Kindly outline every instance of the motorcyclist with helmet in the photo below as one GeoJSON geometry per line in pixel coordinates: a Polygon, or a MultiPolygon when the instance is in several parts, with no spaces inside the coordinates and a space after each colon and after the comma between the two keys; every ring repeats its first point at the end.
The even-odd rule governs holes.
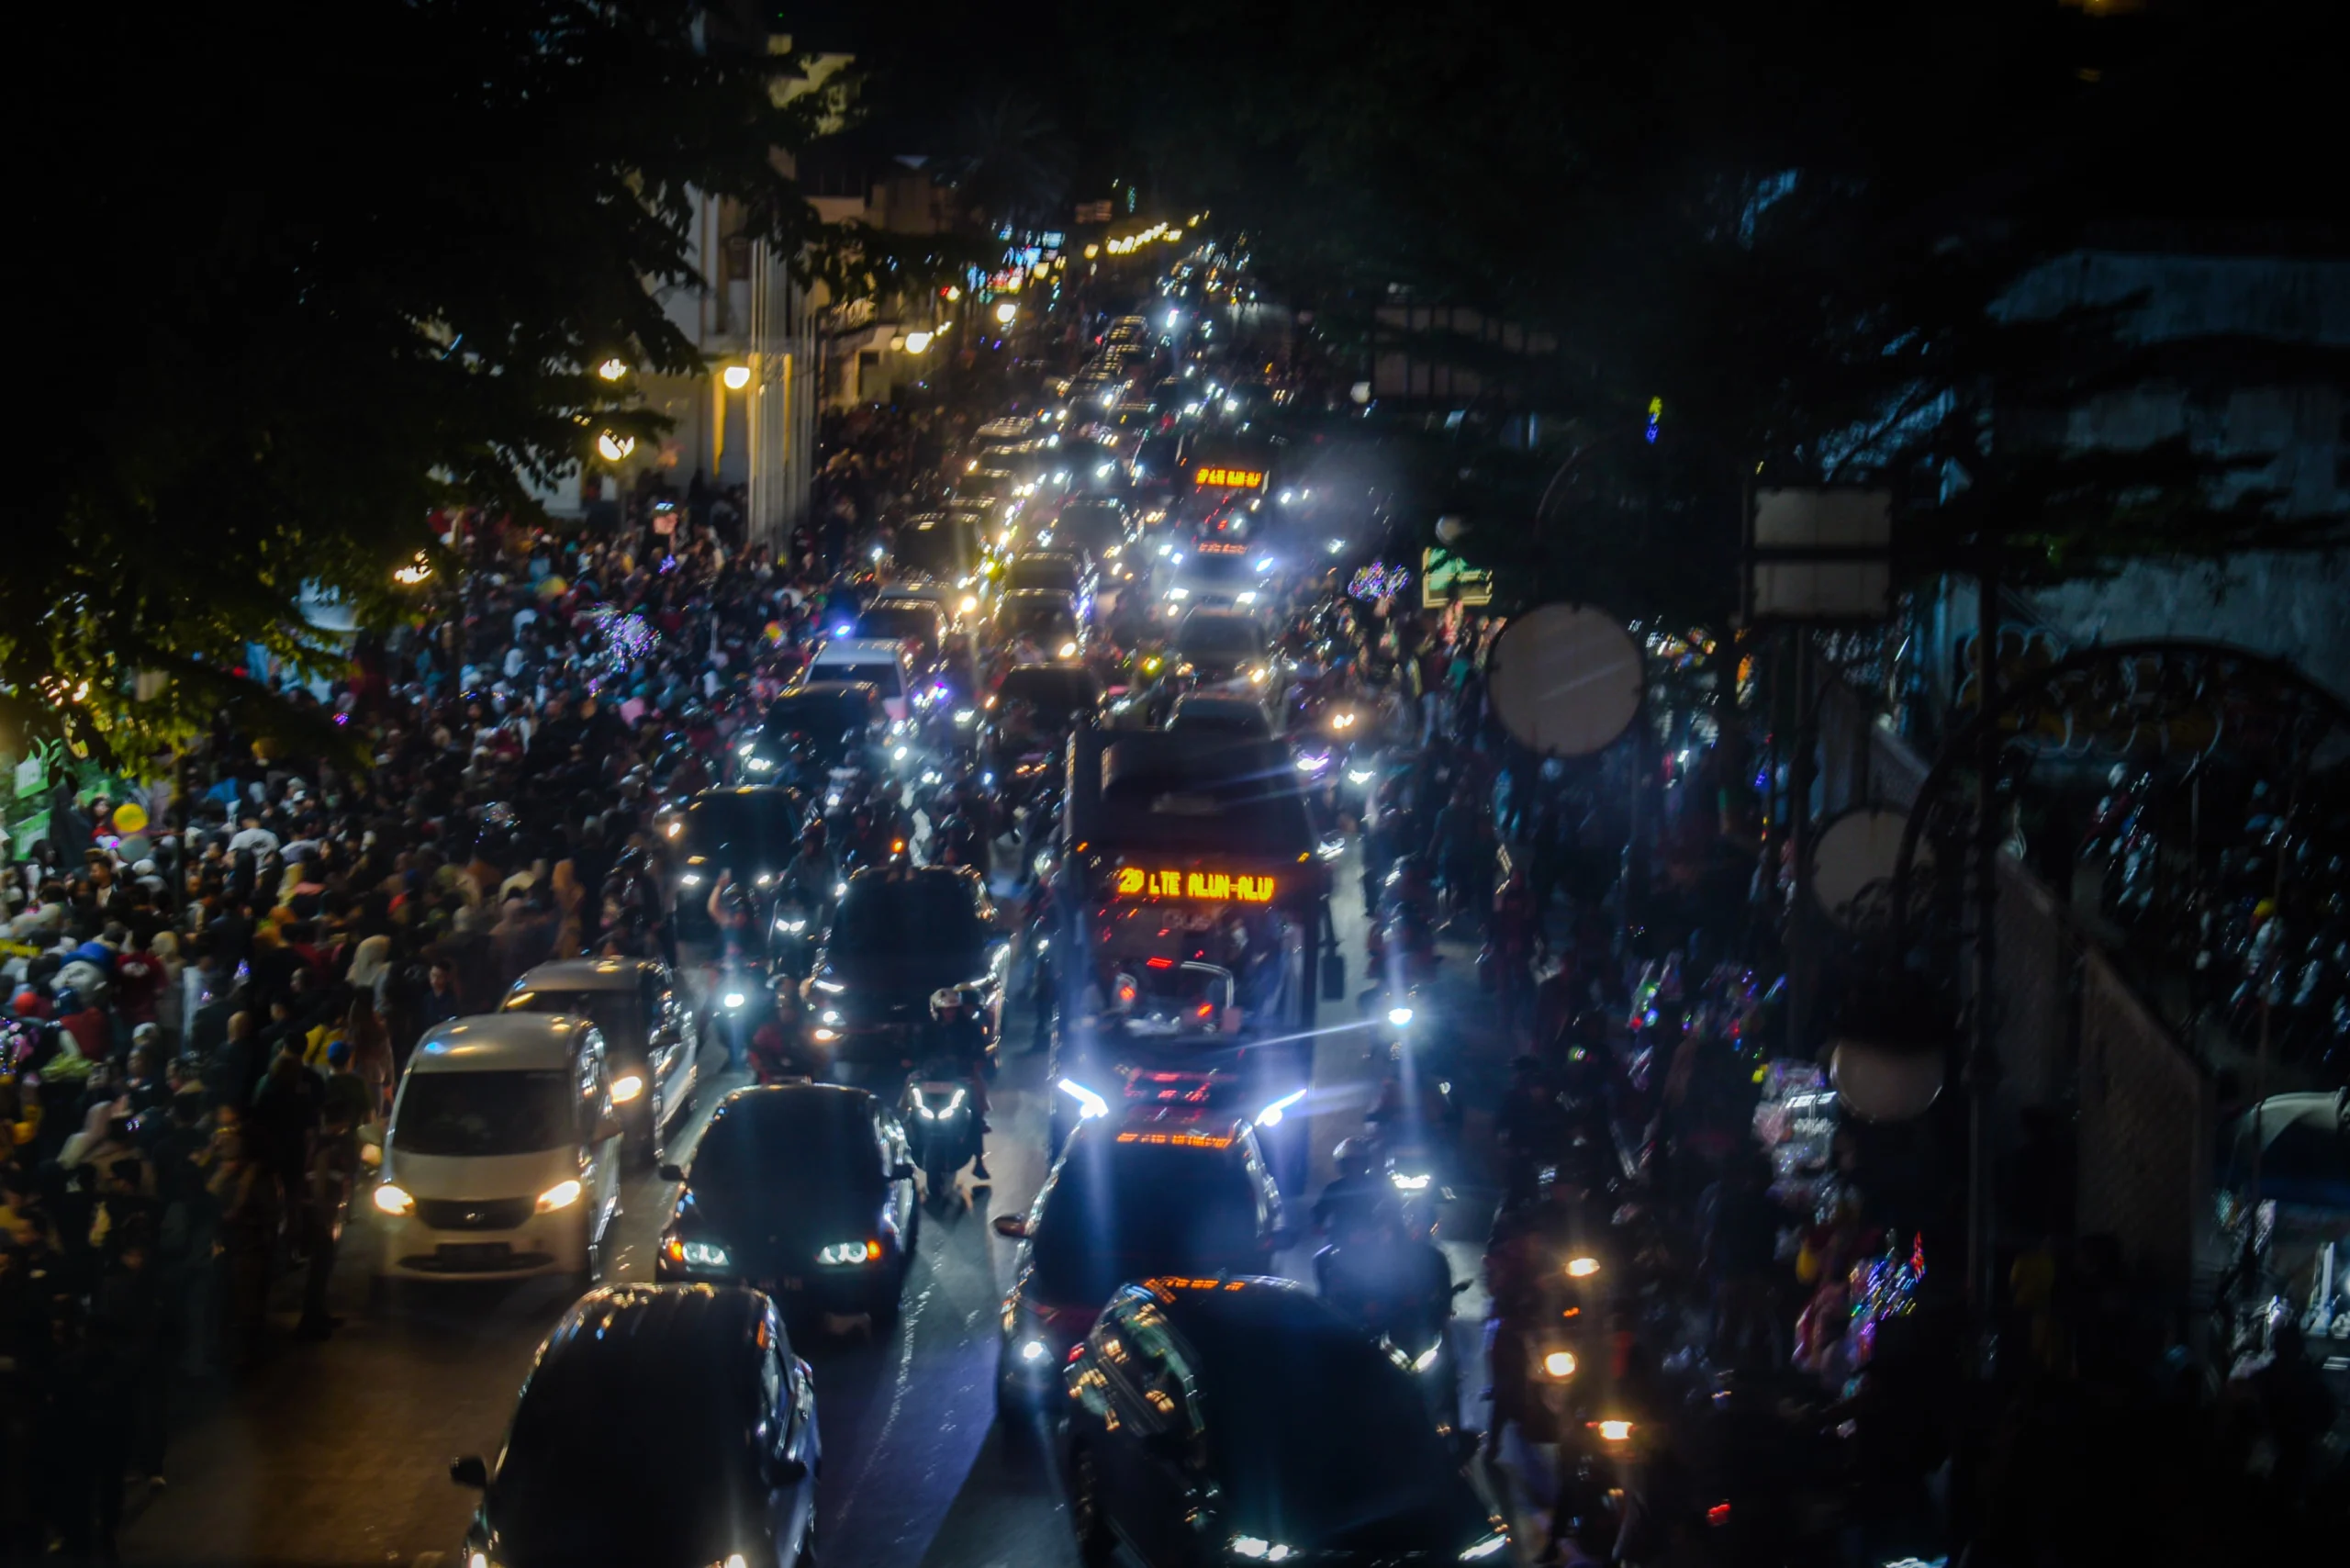
{"type": "Polygon", "coordinates": [[[1373,1148],[1370,1138],[1351,1137],[1340,1141],[1333,1150],[1333,1163],[1338,1174],[1325,1189],[1314,1206],[1313,1218],[1316,1231],[1328,1237],[1332,1247],[1344,1245],[1380,1222],[1380,1209],[1392,1205],[1392,1192],[1382,1174],[1373,1170],[1373,1148]]]}
{"type": "Polygon", "coordinates": [[[957,1060],[967,1071],[970,1084],[971,1103],[979,1118],[979,1148],[972,1167],[973,1178],[981,1183],[991,1180],[984,1159],[985,1136],[992,1130],[988,1118],[990,1108],[986,1081],[987,1036],[979,1015],[979,998],[975,987],[943,987],[934,991],[930,999],[933,1047],[939,1055],[957,1060]]]}
{"type": "Polygon", "coordinates": [[[785,902],[796,902],[825,921],[829,919],[842,878],[840,867],[830,850],[828,828],[821,816],[811,819],[802,830],[799,850],[782,873],[782,897],[785,902]]]}
{"type": "Polygon", "coordinates": [[[1490,1304],[1486,1330],[1488,1361],[1492,1370],[1494,1407],[1484,1440],[1488,1456],[1497,1454],[1504,1428],[1513,1419],[1524,1426],[1544,1415],[1534,1397],[1531,1342],[1539,1332],[1550,1327],[1563,1297],[1580,1291],[1576,1279],[1566,1271],[1569,1260],[1583,1255],[1583,1247],[1590,1229],[1585,1207],[1596,1183],[1587,1172],[1567,1166],[1545,1166],[1539,1173],[1538,1203],[1503,1211],[1494,1222],[1483,1261],[1490,1304]]]}

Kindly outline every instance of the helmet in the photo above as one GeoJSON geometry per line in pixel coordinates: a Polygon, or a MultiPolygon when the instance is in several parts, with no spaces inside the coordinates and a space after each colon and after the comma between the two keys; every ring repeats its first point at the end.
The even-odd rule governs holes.
{"type": "Polygon", "coordinates": [[[1366,1138],[1349,1137],[1340,1141],[1333,1149],[1334,1165],[1340,1176],[1366,1176],[1370,1173],[1371,1161],[1371,1146],[1366,1138]]]}
{"type": "Polygon", "coordinates": [[[956,1022],[962,1016],[966,1002],[965,992],[954,987],[942,987],[933,991],[929,1002],[930,1010],[933,1019],[942,1024],[956,1022]]]}

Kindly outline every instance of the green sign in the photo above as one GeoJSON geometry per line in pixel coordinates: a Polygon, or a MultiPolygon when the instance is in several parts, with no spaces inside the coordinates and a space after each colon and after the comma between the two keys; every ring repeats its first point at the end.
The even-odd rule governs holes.
{"type": "Polygon", "coordinates": [[[1493,598],[1493,574],[1490,570],[1473,567],[1453,554],[1440,547],[1425,549],[1422,578],[1424,608],[1439,608],[1457,601],[1469,606],[1483,606],[1493,598]]]}

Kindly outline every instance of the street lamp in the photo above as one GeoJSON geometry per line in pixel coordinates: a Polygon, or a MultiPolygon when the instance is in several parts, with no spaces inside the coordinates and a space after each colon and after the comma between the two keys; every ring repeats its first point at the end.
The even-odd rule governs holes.
{"type": "Polygon", "coordinates": [[[722,371],[722,380],[726,388],[736,391],[742,390],[750,383],[752,372],[746,364],[730,364],[722,371]]]}
{"type": "Polygon", "coordinates": [[[903,344],[905,352],[917,355],[923,353],[931,344],[934,334],[926,330],[912,330],[904,334],[903,344]]]}
{"type": "Polygon", "coordinates": [[[609,382],[616,382],[627,375],[630,367],[626,362],[616,356],[603,361],[597,368],[598,376],[609,382]]]}
{"type": "Polygon", "coordinates": [[[1014,302],[1005,301],[997,305],[994,309],[995,319],[1002,325],[1009,326],[1014,321],[1018,313],[1018,307],[1014,302]]]}
{"type": "Polygon", "coordinates": [[[636,443],[634,437],[607,430],[599,434],[597,442],[597,450],[606,460],[617,463],[627,458],[633,450],[636,443]]]}

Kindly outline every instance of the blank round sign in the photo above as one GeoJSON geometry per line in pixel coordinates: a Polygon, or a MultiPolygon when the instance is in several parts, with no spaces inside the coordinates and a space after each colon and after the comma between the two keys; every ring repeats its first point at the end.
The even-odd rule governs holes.
{"type": "MultiPolygon", "coordinates": [[[[1823,908],[1833,916],[1842,912],[1873,883],[1889,882],[1895,875],[1908,818],[1905,812],[1878,808],[1852,811],[1838,817],[1820,833],[1812,846],[1812,890],[1823,908]]],[[[1922,841],[1917,851],[1917,866],[1930,866],[1932,857],[1922,841]]]]}
{"type": "Polygon", "coordinates": [[[1488,686],[1497,716],[1514,738],[1544,756],[1562,757],[1587,756],[1606,748],[1624,734],[1638,714],[1645,687],[1641,654],[1630,634],[1612,618],[1589,607],[1553,604],[1540,607],[1507,625],[1494,647],[1488,686]]]}

